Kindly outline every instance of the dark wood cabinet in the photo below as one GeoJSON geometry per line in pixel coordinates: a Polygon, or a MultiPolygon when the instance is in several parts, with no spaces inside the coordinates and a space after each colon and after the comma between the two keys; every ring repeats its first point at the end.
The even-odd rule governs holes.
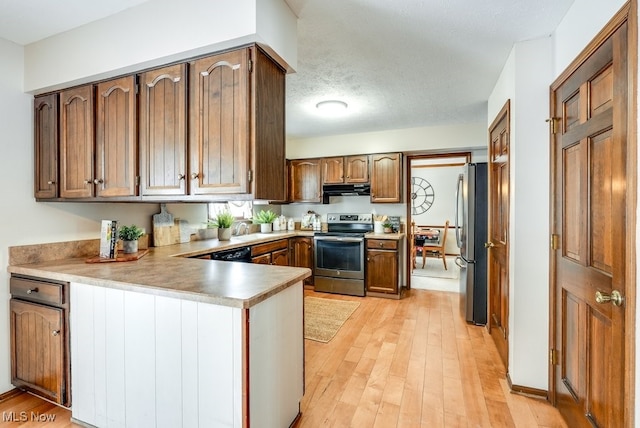
{"type": "Polygon", "coordinates": [[[178,64],[139,74],[139,138],[140,160],[140,193],[144,196],[167,195],[186,195],[188,191],[187,186],[187,164],[186,160],[187,128],[187,64],[178,64]]]}
{"type": "Polygon", "coordinates": [[[402,155],[399,153],[390,153],[388,154],[377,154],[371,155],[371,202],[378,203],[398,203],[402,201],[401,189],[402,169],[402,155]]]}
{"type": "Polygon", "coordinates": [[[323,184],[361,183],[369,183],[369,155],[356,155],[354,156],[336,157],[322,158],[322,176],[323,184]]]}
{"type": "Polygon", "coordinates": [[[67,311],[68,309],[66,284],[38,280],[30,278],[12,277],[10,283],[12,298],[10,302],[10,334],[12,383],[17,387],[25,389],[62,405],[70,406],[70,399],[69,389],[70,383],[68,319],[67,311]]]}
{"type": "MultiPolygon", "coordinates": [[[[310,268],[313,272],[314,263],[313,242],[313,238],[309,237],[295,237],[290,239],[290,266],[310,268]]],[[[313,275],[304,280],[304,285],[313,285],[313,275]]]]}
{"type": "Polygon", "coordinates": [[[58,195],[58,94],[51,94],[43,96],[34,97],[34,137],[35,169],[34,194],[35,198],[56,198],[58,195]]]}
{"type": "Polygon", "coordinates": [[[94,182],[96,186],[96,196],[103,197],[126,196],[136,196],[138,187],[137,182],[138,161],[137,138],[136,89],[135,76],[127,76],[97,84],[96,107],[96,176],[94,182]]]}
{"type": "Polygon", "coordinates": [[[289,266],[289,258],[288,239],[281,239],[279,240],[255,245],[251,247],[251,254],[253,263],[269,264],[274,265],[289,266]]]}
{"type": "Polygon", "coordinates": [[[321,203],[322,198],[321,171],[321,165],[322,161],[319,157],[314,159],[298,159],[289,161],[289,202],[321,203]]]}
{"type": "Polygon", "coordinates": [[[366,269],[365,280],[367,293],[378,293],[398,295],[399,269],[399,264],[398,241],[394,240],[368,239],[366,242],[366,269]]]}
{"type": "Polygon", "coordinates": [[[60,196],[64,198],[85,198],[94,196],[94,92],[92,84],[74,88],[60,92],[60,121],[59,125],[60,139],[60,196]]]}
{"type": "Polygon", "coordinates": [[[284,114],[284,71],[256,46],[245,48],[218,54],[191,62],[190,79],[190,135],[189,140],[191,193],[197,195],[252,195],[255,199],[286,200],[284,114]]]}

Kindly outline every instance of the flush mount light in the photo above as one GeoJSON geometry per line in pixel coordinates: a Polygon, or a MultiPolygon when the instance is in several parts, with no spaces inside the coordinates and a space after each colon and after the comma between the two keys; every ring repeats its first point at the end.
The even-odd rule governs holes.
{"type": "Polygon", "coordinates": [[[327,101],[322,101],[316,104],[316,108],[323,114],[332,115],[338,115],[342,114],[346,111],[348,106],[346,102],[341,101],[337,100],[325,100],[327,101]]]}

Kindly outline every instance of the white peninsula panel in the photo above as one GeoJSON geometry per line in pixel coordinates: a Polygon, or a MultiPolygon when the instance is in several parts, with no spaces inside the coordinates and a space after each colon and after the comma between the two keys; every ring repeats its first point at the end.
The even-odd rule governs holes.
{"type": "Polygon", "coordinates": [[[247,309],[225,306],[71,282],[71,307],[72,417],[78,421],[98,427],[245,427],[249,426],[278,427],[289,426],[299,413],[299,403],[303,394],[303,353],[302,286],[300,282],[247,309]]]}

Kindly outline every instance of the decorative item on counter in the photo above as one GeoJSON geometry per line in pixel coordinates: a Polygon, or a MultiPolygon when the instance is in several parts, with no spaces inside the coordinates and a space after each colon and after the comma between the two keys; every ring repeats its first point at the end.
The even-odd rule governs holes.
{"type": "Polygon", "coordinates": [[[391,222],[387,219],[383,224],[383,229],[384,233],[392,233],[393,231],[393,226],[391,222]]]}
{"type": "Polygon", "coordinates": [[[308,211],[307,213],[302,216],[301,226],[301,230],[315,230],[316,219],[320,218],[319,217],[314,211],[308,211]]]}
{"type": "Polygon", "coordinates": [[[275,231],[280,231],[280,223],[279,218],[277,218],[273,221],[272,226],[272,230],[275,231]]]}
{"type": "Polygon", "coordinates": [[[123,242],[123,252],[126,254],[132,254],[138,252],[138,238],[144,235],[144,231],[139,227],[135,225],[125,226],[120,227],[118,231],[118,236],[123,242]]]}
{"type": "Polygon", "coordinates": [[[226,241],[230,240],[231,236],[231,227],[236,218],[229,212],[225,211],[217,214],[213,221],[215,225],[218,229],[218,239],[221,241],[226,241]]]}
{"type": "Polygon", "coordinates": [[[286,230],[287,230],[287,220],[285,216],[283,215],[282,215],[278,218],[277,222],[279,222],[279,229],[283,231],[286,230]]]}
{"type": "Polygon", "coordinates": [[[277,216],[273,211],[269,210],[266,211],[262,210],[258,212],[254,218],[254,222],[260,225],[261,233],[269,233],[272,231],[272,227],[273,223],[277,216]]]}
{"type": "Polygon", "coordinates": [[[100,244],[99,257],[106,258],[115,258],[116,254],[117,228],[117,220],[102,220],[101,225],[100,244]]]}
{"type": "Polygon", "coordinates": [[[217,238],[218,230],[216,223],[210,220],[204,223],[203,222],[203,227],[197,230],[197,236],[199,240],[209,239],[213,239],[217,238]]]}
{"type": "Polygon", "coordinates": [[[379,234],[385,233],[384,232],[384,224],[387,220],[387,216],[385,215],[374,215],[374,233],[379,234]]]}
{"type": "Polygon", "coordinates": [[[390,222],[392,226],[392,231],[395,233],[400,233],[404,231],[402,230],[401,229],[401,225],[400,216],[388,216],[388,222],[390,222]]]}
{"type": "Polygon", "coordinates": [[[287,226],[287,230],[290,231],[294,231],[295,229],[295,222],[293,218],[290,218],[288,221],[287,226]]]}

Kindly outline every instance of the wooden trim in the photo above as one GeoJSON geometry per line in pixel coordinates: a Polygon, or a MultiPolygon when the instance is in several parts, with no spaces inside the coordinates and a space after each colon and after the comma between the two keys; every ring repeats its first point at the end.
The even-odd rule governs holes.
{"type": "Polygon", "coordinates": [[[604,42],[608,38],[626,21],[628,21],[631,3],[637,0],[631,0],[624,5],[594,38],[558,77],[551,85],[551,90],[554,91],[568,79],[604,42]]]}
{"type": "Polygon", "coordinates": [[[511,392],[532,397],[537,398],[548,400],[548,391],[541,389],[523,386],[518,385],[514,385],[511,380],[510,376],[507,372],[506,378],[511,392]]]}
{"type": "Polygon", "coordinates": [[[624,389],[625,399],[624,407],[625,417],[625,426],[636,426],[635,402],[636,392],[635,388],[636,368],[636,324],[637,280],[636,267],[637,253],[636,249],[638,173],[637,158],[638,145],[637,140],[637,126],[638,108],[637,104],[638,88],[637,76],[638,72],[638,33],[637,0],[631,0],[623,9],[627,9],[628,19],[627,50],[628,86],[627,127],[627,146],[626,211],[626,232],[625,249],[626,257],[625,266],[629,267],[625,271],[625,291],[627,304],[625,306],[625,368],[626,372],[624,389]]]}
{"type": "Polygon", "coordinates": [[[441,164],[436,164],[418,165],[414,165],[411,167],[412,169],[427,168],[448,167],[459,166],[463,166],[466,164],[464,163],[446,163],[441,164]]]}
{"type": "Polygon", "coordinates": [[[23,393],[24,392],[17,388],[14,388],[4,393],[0,394],[0,402],[13,398],[23,393]]]}
{"type": "Polygon", "coordinates": [[[243,396],[242,405],[242,428],[250,428],[250,360],[250,309],[247,308],[242,311],[242,340],[243,344],[242,349],[243,356],[242,357],[242,362],[243,366],[242,371],[243,376],[242,383],[242,398],[243,396]]]}

